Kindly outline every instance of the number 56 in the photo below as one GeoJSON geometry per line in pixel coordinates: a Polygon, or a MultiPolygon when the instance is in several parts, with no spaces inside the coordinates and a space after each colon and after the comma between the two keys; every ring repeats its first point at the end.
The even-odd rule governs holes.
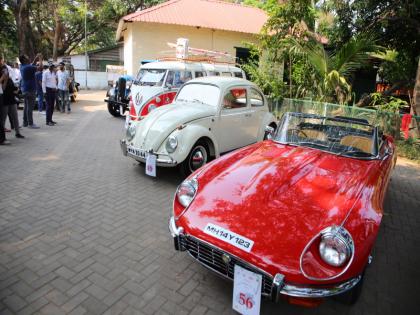
{"type": "Polygon", "coordinates": [[[239,303],[242,305],[244,305],[248,308],[246,309],[251,309],[253,306],[253,302],[251,298],[252,297],[247,297],[244,293],[240,293],[239,296],[239,303]]]}

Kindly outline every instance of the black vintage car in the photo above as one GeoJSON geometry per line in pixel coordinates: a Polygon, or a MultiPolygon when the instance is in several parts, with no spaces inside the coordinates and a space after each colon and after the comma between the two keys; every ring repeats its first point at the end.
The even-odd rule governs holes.
{"type": "Polygon", "coordinates": [[[133,81],[133,77],[129,75],[123,75],[116,81],[114,85],[110,86],[106,94],[107,98],[104,100],[107,104],[108,110],[110,114],[116,117],[122,116],[129,108],[129,100],[131,89],[131,85],[133,81]]]}

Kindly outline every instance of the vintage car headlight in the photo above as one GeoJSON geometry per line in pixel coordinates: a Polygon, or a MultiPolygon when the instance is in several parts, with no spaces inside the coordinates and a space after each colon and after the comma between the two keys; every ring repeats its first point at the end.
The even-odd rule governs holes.
{"type": "Polygon", "coordinates": [[[129,139],[129,141],[134,138],[134,137],[136,133],[136,128],[134,124],[129,124],[129,125],[126,131],[126,137],[128,141],[129,139]]]}
{"type": "Polygon", "coordinates": [[[351,257],[353,249],[353,242],[351,237],[348,231],[342,227],[334,226],[326,229],[321,233],[321,240],[319,246],[319,252],[322,259],[328,264],[335,267],[339,267],[343,265],[351,257]]]}
{"type": "Polygon", "coordinates": [[[176,192],[177,198],[180,204],[185,207],[185,208],[189,206],[194,199],[197,192],[198,187],[198,183],[196,179],[194,178],[192,179],[186,180],[179,185],[176,192]]]}
{"type": "Polygon", "coordinates": [[[176,136],[172,135],[170,135],[167,140],[166,143],[166,149],[168,153],[173,153],[176,149],[178,145],[178,141],[176,136]]]}

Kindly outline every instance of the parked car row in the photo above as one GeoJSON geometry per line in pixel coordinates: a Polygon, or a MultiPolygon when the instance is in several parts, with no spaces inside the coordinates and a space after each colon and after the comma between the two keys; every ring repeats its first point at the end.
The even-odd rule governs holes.
{"type": "Polygon", "coordinates": [[[183,174],[189,175],[178,187],[175,194],[169,228],[176,250],[186,252],[200,264],[223,277],[234,281],[233,306],[254,308],[262,295],[278,302],[282,297],[290,302],[308,306],[318,304],[320,299],[335,296],[350,304],[356,302],[360,295],[366,269],[372,258],[371,254],[383,215],[383,202],[396,157],[393,139],[365,120],[343,117],[326,117],[314,114],[286,113],[279,122],[269,113],[264,95],[256,85],[244,79],[221,77],[205,77],[188,81],[180,89],[171,105],[157,108],[139,119],[127,121],[126,137],[120,142],[123,154],[140,162],[152,167],[180,167],[183,174]]]}
{"type": "Polygon", "coordinates": [[[158,107],[172,103],[179,88],[185,83],[192,79],[207,76],[223,76],[230,77],[245,78],[245,73],[239,68],[229,64],[223,64],[199,62],[178,61],[162,61],[150,62],[142,65],[134,78],[126,75],[120,77],[116,84],[108,90],[105,101],[108,103],[108,110],[111,115],[118,117],[124,115],[129,109],[129,114],[130,120],[139,120],[153,110],[158,107]]]}

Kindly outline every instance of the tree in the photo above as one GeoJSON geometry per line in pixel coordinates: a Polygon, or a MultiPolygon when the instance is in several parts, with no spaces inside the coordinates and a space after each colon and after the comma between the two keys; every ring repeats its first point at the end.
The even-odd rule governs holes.
{"type": "MultiPolygon", "coordinates": [[[[87,14],[87,24],[88,48],[92,49],[111,45],[115,43],[114,36],[119,19],[123,16],[136,10],[141,9],[157,4],[163,0],[39,0],[35,1],[27,0],[0,0],[1,12],[13,12],[14,19],[9,27],[14,29],[17,34],[17,40],[9,42],[13,46],[13,50],[28,54],[31,58],[37,52],[41,52],[47,58],[55,58],[60,55],[69,54],[74,51],[81,50],[84,46],[84,19],[87,14]]],[[[1,29],[0,33],[4,39],[7,33],[1,29]]]]}
{"type": "Polygon", "coordinates": [[[31,58],[35,57],[34,44],[34,38],[30,21],[30,1],[26,0],[9,0],[4,2],[3,6],[6,5],[11,8],[15,18],[18,41],[18,45],[20,54],[27,54],[31,58]]]}
{"type": "Polygon", "coordinates": [[[376,41],[372,35],[368,34],[360,34],[351,38],[338,49],[331,52],[327,51],[320,42],[312,41],[303,42],[292,38],[291,40],[297,50],[305,55],[316,75],[314,85],[319,89],[318,99],[324,101],[336,102],[340,104],[346,104],[351,98],[351,86],[349,82],[356,70],[360,69],[368,65],[370,59],[373,53],[376,53],[376,58],[382,57],[378,52],[385,50],[376,44],[376,41]]]}
{"type": "Polygon", "coordinates": [[[17,33],[16,26],[14,22],[15,17],[10,7],[6,7],[4,0],[0,0],[0,7],[2,8],[0,11],[0,55],[5,57],[6,60],[11,60],[18,55],[19,50],[16,44],[17,42],[17,33]]]}

